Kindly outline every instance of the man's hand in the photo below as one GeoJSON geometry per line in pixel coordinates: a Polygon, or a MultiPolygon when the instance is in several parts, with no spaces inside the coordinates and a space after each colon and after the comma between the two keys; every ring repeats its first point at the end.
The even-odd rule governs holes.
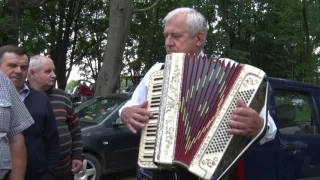
{"type": "Polygon", "coordinates": [[[137,132],[135,128],[143,128],[148,121],[151,116],[152,118],[152,114],[144,108],[148,107],[147,106],[148,102],[147,101],[143,103],[142,104],[124,108],[121,113],[121,118],[124,124],[126,124],[132,133],[136,134],[137,132]]]}
{"type": "Polygon", "coordinates": [[[82,162],[82,161],[75,159],[73,160],[72,161],[72,172],[75,174],[79,172],[81,170],[82,170],[83,163],[82,162]]]}
{"type": "Polygon", "coordinates": [[[235,135],[239,135],[248,137],[252,138],[258,135],[261,130],[263,127],[263,120],[256,111],[246,105],[242,100],[238,99],[237,102],[238,107],[233,110],[233,114],[229,121],[228,122],[231,127],[232,128],[228,130],[228,133],[235,135]]]}

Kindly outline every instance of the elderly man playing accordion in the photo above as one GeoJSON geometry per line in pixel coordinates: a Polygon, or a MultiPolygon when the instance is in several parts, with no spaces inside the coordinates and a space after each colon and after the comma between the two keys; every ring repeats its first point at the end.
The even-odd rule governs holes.
{"type": "MultiPolygon", "coordinates": [[[[207,24],[203,15],[194,9],[188,8],[177,8],[170,12],[163,20],[164,26],[165,47],[168,54],[177,52],[194,54],[197,55],[203,55],[202,49],[206,39],[207,29],[207,24]]],[[[233,114],[228,121],[231,128],[227,130],[229,134],[244,136],[250,138],[256,137],[263,127],[264,123],[264,119],[268,116],[267,131],[264,137],[260,140],[260,144],[262,144],[273,139],[276,133],[276,127],[272,118],[269,114],[266,114],[265,105],[260,114],[253,109],[247,106],[240,98],[237,102],[237,108],[233,109],[233,114]]],[[[122,120],[133,133],[137,133],[136,128],[143,128],[152,115],[146,108],[148,103],[147,101],[148,86],[150,75],[154,72],[160,70],[164,63],[157,63],[148,71],[134,92],[131,99],[119,110],[119,114],[122,120]]],[[[190,173],[185,171],[186,172],[160,171],[154,170],[152,179],[198,179],[190,173]]]]}

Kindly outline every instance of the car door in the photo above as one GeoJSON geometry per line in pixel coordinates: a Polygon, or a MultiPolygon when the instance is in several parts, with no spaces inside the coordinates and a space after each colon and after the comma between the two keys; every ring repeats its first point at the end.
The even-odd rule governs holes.
{"type": "Polygon", "coordinates": [[[295,84],[275,83],[272,86],[274,99],[271,101],[272,107],[275,107],[274,115],[278,129],[277,137],[279,144],[276,148],[276,155],[278,175],[279,179],[299,179],[320,178],[320,162],[318,153],[320,152],[319,118],[319,112],[317,106],[317,100],[311,87],[304,87],[295,84]]]}
{"type": "Polygon", "coordinates": [[[106,138],[104,142],[105,146],[107,150],[104,151],[105,159],[105,164],[107,169],[119,169],[135,167],[137,163],[138,152],[140,137],[140,132],[134,134],[123,124],[119,124],[121,121],[118,115],[117,110],[112,116],[105,124],[105,136],[106,138]]]}

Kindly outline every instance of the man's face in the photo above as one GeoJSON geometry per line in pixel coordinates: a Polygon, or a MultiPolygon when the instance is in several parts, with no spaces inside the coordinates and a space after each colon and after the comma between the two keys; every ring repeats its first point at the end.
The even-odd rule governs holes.
{"type": "Polygon", "coordinates": [[[171,20],[165,24],[164,30],[165,42],[165,46],[167,53],[168,54],[176,52],[185,53],[189,53],[198,55],[201,51],[201,47],[203,39],[203,33],[198,34],[193,37],[191,35],[187,30],[186,20],[187,18],[187,14],[185,13],[179,13],[171,20]]]}
{"type": "Polygon", "coordinates": [[[41,59],[42,69],[38,71],[33,71],[32,74],[31,78],[33,78],[32,81],[33,81],[39,85],[39,86],[44,87],[48,87],[47,89],[54,87],[56,79],[55,71],[55,67],[52,61],[46,60],[41,59]]]}
{"type": "Polygon", "coordinates": [[[0,66],[0,70],[4,72],[14,85],[15,87],[18,91],[22,89],[24,87],[24,83],[27,76],[29,61],[27,55],[24,55],[20,56],[13,53],[5,53],[3,56],[2,64],[0,66]]]}

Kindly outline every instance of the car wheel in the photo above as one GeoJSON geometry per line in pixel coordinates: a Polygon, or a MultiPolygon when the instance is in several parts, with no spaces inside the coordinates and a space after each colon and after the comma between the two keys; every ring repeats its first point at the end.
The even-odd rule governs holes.
{"type": "Polygon", "coordinates": [[[75,180],[100,180],[101,174],[101,167],[100,163],[96,157],[90,154],[84,153],[83,167],[81,171],[77,174],[75,176],[75,180]]]}

